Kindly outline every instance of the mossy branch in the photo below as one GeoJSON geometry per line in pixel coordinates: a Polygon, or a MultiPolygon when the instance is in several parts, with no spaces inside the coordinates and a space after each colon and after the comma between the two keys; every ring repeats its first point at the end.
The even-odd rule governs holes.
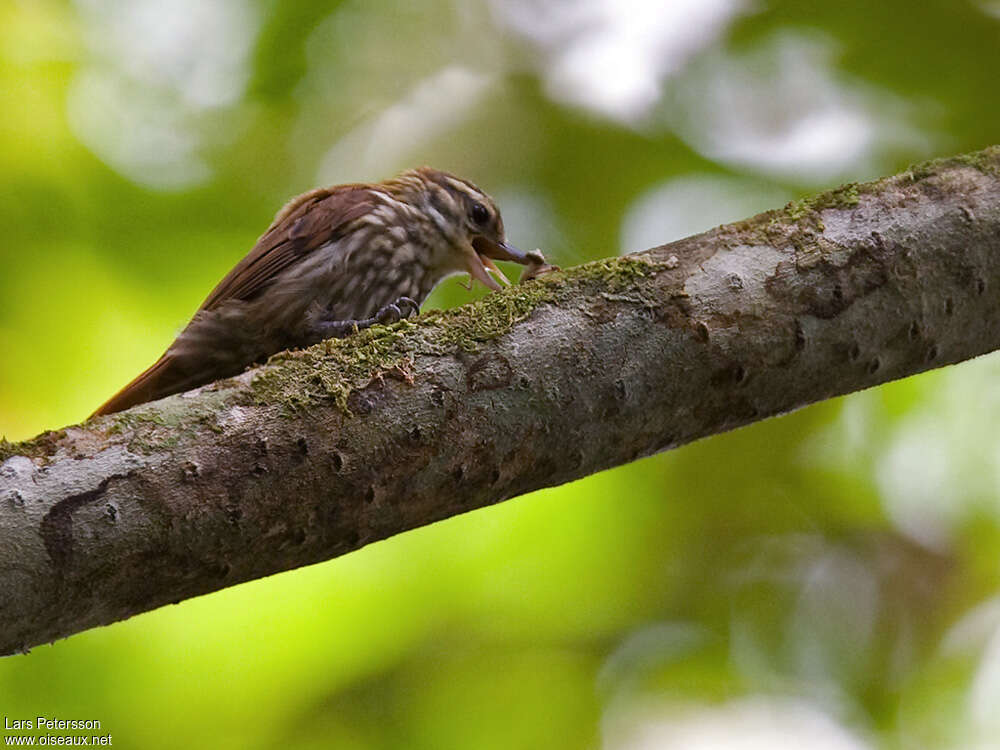
{"type": "Polygon", "coordinates": [[[18,443],[0,443],[0,653],[10,653],[222,587],[340,555],[374,541],[462,512],[566,481],[816,401],[1000,349],[1000,147],[924,165],[892,178],[844,187],[754,218],[637,254],[553,273],[462,307],[277,356],[266,366],[204,388],[18,443]]]}

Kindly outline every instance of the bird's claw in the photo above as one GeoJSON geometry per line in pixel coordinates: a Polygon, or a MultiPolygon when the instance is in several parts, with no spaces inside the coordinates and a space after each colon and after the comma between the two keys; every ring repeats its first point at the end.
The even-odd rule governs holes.
{"type": "Polygon", "coordinates": [[[409,297],[403,296],[396,300],[395,305],[400,309],[403,320],[410,317],[419,313],[419,305],[416,301],[409,297]]]}
{"type": "Polygon", "coordinates": [[[378,310],[374,317],[376,321],[381,324],[386,325],[398,322],[401,318],[401,310],[393,303],[384,306],[378,310]]]}
{"type": "Polygon", "coordinates": [[[384,306],[377,311],[374,317],[374,321],[380,324],[388,325],[409,317],[419,312],[419,306],[413,299],[404,296],[391,303],[384,306]]]}

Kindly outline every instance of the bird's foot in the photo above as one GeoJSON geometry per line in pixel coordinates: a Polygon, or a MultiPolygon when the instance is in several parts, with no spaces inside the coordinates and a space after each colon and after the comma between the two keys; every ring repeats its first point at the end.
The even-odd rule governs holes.
{"type": "Polygon", "coordinates": [[[316,323],[314,329],[314,337],[316,342],[331,338],[342,338],[370,327],[377,324],[388,325],[410,317],[419,313],[419,306],[413,299],[403,296],[379,309],[373,317],[356,320],[321,320],[316,323]]]}
{"type": "Polygon", "coordinates": [[[388,325],[410,317],[415,314],[419,313],[419,305],[412,299],[408,297],[402,296],[394,302],[380,308],[372,318],[367,319],[368,323],[367,327],[376,323],[388,325]]]}

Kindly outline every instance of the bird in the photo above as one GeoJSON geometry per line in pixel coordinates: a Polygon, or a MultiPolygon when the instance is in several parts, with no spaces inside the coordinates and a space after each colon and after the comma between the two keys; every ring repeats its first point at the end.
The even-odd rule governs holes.
{"type": "Polygon", "coordinates": [[[345,184],[311,190],[288,201],[250,251],[218,284],[160,358],[96,410],[92,417],[110,414],[235,375],[282,350],[307,347],[329,338],[341,338],[379,323],[392,323],[415,314],[432,289],[446,277],[464,272],[494,291],[502,288],[494,276],[509,284],[494,260],[511,261],[532,267],[538,254],[525,254],[507,242],[501,215],[493,199],[470,181],[431,167],[420,167],[381,182],[345,184]]]}

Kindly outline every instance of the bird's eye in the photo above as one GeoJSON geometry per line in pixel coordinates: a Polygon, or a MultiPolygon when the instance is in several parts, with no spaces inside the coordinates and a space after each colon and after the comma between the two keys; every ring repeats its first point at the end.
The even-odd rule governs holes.
{"type": "Polygon", "coordinates": [[[481,203],[475,201],[471,206],[469,212],[469,216],[474,223],[481,226],[487,224],[490,218],[489,210],[481,203]]]}

